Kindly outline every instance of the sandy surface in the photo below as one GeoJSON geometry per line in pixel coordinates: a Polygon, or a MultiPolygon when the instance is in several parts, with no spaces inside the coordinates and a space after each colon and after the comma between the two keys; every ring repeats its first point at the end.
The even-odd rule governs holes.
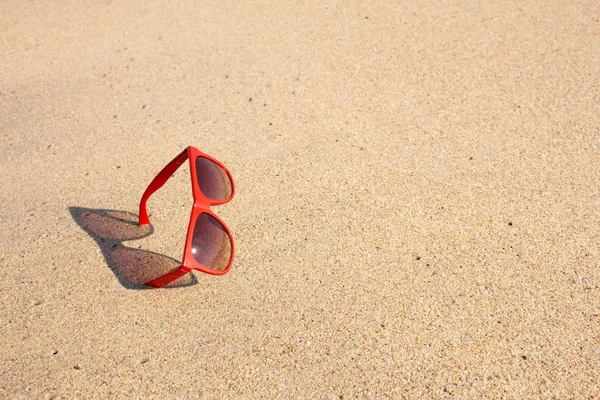
{"type": "Polygon", "coordinates": [[[172,2],[50,2],[9,0],[0,2],[0,398],[301,398],[305,399],[398,398],[587,398],[600,393],[600,10],[599,2],[412,2],[172,2]],[[181,258],[192,197],[188,169],[183,169],[148,202],[153,225],[145,230],[134,225],[139,198],[154,174],[189,144],[221,160],[235,176],[237,193],[232,202],[214,209],[235,234],[237,255],[231,272],[221,278],[195,272],[174,289],[140,290],[134,272],[173,268],[181,258]]]}

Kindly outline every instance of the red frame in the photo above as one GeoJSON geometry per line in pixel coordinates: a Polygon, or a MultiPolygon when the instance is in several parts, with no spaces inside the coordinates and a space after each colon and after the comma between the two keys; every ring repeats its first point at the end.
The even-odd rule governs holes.
{"type": "Polygon", "coordinates": [[[146,285],[159,288],[170,283],[193,270],[197,270],[214,275],[222,275],[228,272],[232,266],[234,255],[234,241],[231,232],[225,223],[215,214],[211,211],[210,207],[227,203],[235,196],[235,186],[231,173],[221,162],[191,146],[189,146],[163,168],[150,184],[141,198],[139,210],[139,224],[144,225],[149,223],[146,205],[148,198],[166,183],[178,168],[188,159],[191,174],[193,197],[194,201],[188,227],[183,257],[181,266],[160,277],[154,279],[146,283],[146,285]],[[218,271],[209,268],[197,262],[191,251],[192,236],[196,220],[202,213],[207,213],[218,221],[225,229],[231,241],[231,256],[228,266],[223,270],[218,271]],[[227,174],[231,183],[231,196],[225,200],[218,201],[207,198],[199,188],[195,161],[197,157],[203,157],[220,166],[227,174]]]}

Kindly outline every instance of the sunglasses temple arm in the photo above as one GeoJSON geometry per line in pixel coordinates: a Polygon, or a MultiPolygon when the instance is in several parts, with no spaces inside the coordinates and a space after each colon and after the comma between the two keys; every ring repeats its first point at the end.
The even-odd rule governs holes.
{"type": "Polygon", "coordinates": [[[165,166],[153,180],[147,188],[141,199],[139,209],[139,225],[144,225],[149,223],[146,205],[148,198],[155,192],[164,185],[167,181],[174,173],[188,158],[188,149],[186,149],[165,166]]]}
{"type": "Polygon", "coordinates": [[[185,270],[181,267],[179,267],[162,276],[154,279],[145,283],[145,285],[157,288],[161,288],[168,284],[185,275],[190,272],[185,270]]]}

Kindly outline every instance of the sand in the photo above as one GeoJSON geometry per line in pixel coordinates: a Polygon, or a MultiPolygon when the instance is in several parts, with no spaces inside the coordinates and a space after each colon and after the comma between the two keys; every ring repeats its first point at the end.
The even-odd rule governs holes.
{"type": "Polygon", "coordinates": [[[591,398],[600,392],[600,3],[596,2],[317,2],[163,2],[52,2],[8,0],[0,3],[0,398],[42,398],[369,399],[392,398],[591,398]],[[192,200],[188,168],[181,169],[148,203],[152,225],[145,230],[135,225],[140,196],[158,171],[189,144],[221,160],[234,175],[237,193],[232,202],[212,209],[233,231],[237,252],[232,270],[221,278],[197,272],[168,289],[146,290],[135,281],[180,262],[192,200]]]}

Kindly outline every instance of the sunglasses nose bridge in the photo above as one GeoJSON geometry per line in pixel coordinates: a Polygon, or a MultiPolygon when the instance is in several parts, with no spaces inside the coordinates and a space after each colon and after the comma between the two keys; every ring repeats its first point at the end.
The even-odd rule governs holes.
{"type": "Polygon", "coordinates": [[[209,211],[210,213],[210,205],[206,203],[206,199],[201,199],[197,198],[195,199],[194,200],[193,207],[194,211],[198,213],[198,214],[202,212],[209,211]]]}
{"type": "Polygon", "coordinates": [[[203,196],[200,189],[197,185],[192,185],[193,203],[194,206],[200,206],[206,201],[203,196]]]}

